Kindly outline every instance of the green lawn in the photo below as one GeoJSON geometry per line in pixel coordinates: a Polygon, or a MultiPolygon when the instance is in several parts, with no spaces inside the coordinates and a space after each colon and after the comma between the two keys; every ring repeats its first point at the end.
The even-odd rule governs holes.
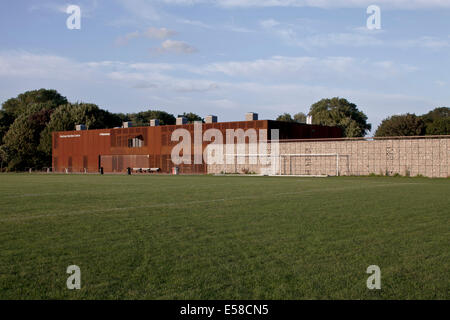
{"type": "Polygon", "coordinates": [[[0,179],[0,299],[354,299],[450,299],[450,179],[369,177],[313,178],[178,176],[51,175],[1,174],[0,179]],[[66,289],[66,267],[74,264],[81,268],[82,290],[66,289]],[[366,268],[373,264],[381,267],[382,290],[368,291],[366,268]]]}

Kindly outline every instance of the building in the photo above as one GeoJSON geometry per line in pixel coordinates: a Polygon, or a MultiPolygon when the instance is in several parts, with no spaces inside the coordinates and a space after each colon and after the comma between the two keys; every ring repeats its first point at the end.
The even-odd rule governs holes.
{"type": "MultiPolygon", "coordinates": [[[[171,141],[171,135],[177,129],[182,128],[187,130],[191,135],[193,144],[194,124],[187,124],[186,118],[177,118],[177,125],[170,125],[160,126],[157,120],[150,120],[150,126],[142,127],[132,127],[132,123],[124,123],[123,128],[88,130],[82,125],[77,126],[77,131],[53,132],[52,161],[52,167],[55,172],[97,172],[102,168],[106,173],[125,172],[128,168],[152,172],[170,173],[174,166],[171,160],[171,150],[178,142],[171,141]]],[[[256,113],[247,113],[246,121],[226,122],[217,122],[217,116],[206,116],[206,123],[201,124],[203,132],[212,128],[220,130],[225,137],[226,129],[255,129],[257,133],[261,129],[279,129],[279,139],[302,139],[335,138],[343,137],[341,129],[334,127],[283,122],[267,120],[259,120],[256,113]]],[[[207,172],[206,164],[179,165],[180,173],[194,173],[201,174],[207,172]]],[[[204,150],[208,143],[204,142],[202,146],[204,150]]]]}

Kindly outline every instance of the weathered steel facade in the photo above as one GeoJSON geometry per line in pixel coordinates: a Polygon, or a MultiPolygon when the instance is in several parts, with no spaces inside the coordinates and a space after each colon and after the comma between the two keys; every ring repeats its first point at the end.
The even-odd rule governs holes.
{"type": "MultiPolygon", "coordinates": [[[[174,165],[171,160],[171,150],[179,141],[171,141],[172,134],[176,129],[185,128],[191,135],[192,145],[194,141],[194,124],[187,124],[183,125],[174,125],[124,128],[53,132],[52,167],[55,172],[98,172],[102,166],[105,173],[124,172],[129,168],[157,169],[163,173],[170,173],[174,165]]],[[[279,139],[338,138],[342,136],[342,132],[339,128],[315,125],[311,125],[264,120],[256,120],[252,121],[203,123],[202,132],[212,128],[220,130],[225,138],[227,129],[255,129],[258,135],[260,129],[268,129],[270,139],[270,129],[279,129],[279,139]]],[[[206,164],[183,164],[178,166],[181,173],[194,173],[201,174],[207,172],[206,164]]],[[[203,142],[203,150],[208,143],[203,142]]]]}

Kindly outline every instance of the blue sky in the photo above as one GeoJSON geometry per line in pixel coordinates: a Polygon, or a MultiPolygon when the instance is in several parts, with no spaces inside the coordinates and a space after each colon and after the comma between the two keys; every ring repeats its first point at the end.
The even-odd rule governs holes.
{"type": "Polygon", "coordinates": [[[344,97],[357,104],[368,116],[375,129],[382,119],[390,115],[411,112],[420,114],[439,106],[450,106],[450,0],[318,0],[85,0],[77,1],[18,0],[0,2],[0,101],[5,100],[27,90],[52,87],[72,101],[92,102],[113,112],[132,112],[149,109],[162,109],[171,113],[194,112],[201,115],[216,114],[220,120],[242,120],[246,111],[258,112],[261,119],[272,119],[285,112],[293,114],[301,111],[307,113],[311,104],[322,98],[337,96],[344,97]],[[81,11],[81,30],[70,30],[65,26],[68,15],[65,11],[69,4],[80,5],[81,11]],[[367,7],[373,3],[381,8],[381,30],[367,30],[367,7]]]}

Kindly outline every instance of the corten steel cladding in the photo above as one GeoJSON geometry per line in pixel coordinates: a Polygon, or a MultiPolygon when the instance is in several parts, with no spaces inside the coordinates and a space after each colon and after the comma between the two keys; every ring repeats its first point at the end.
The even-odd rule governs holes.
{"type": "MultiPolygon", "coordinates": [[[[55,172],[99,172],[101,167],[106,173],[126,172],[127,168],[138,169],[158,169],[163,173],[170,173],[174,166],[171,160],[171,150],[178,142],[171,141],[171,135],[177,129],[185,129],[191,133],[192,151],[194,140],[194,124],[188,124],[184,125],[176,125],[107,129],[53,132],[52,167],[55,172]]],[[[255,129],[258,135],[260,129],[267,129],[270,140],[270,129],[279,129],[279,139],[288,139],[339,138],[343,135],[340,128],[265,120],[210,123],[201,124],[203,133],[212,128],[220,130],[225,138],[227,129],[255,129]]],[[[206,164],[180,164],[179,171],[183,174],[206,174],[206,164]]],[[[207,146],[209,142],[203,142],[203,150],[207,146]]]]}

